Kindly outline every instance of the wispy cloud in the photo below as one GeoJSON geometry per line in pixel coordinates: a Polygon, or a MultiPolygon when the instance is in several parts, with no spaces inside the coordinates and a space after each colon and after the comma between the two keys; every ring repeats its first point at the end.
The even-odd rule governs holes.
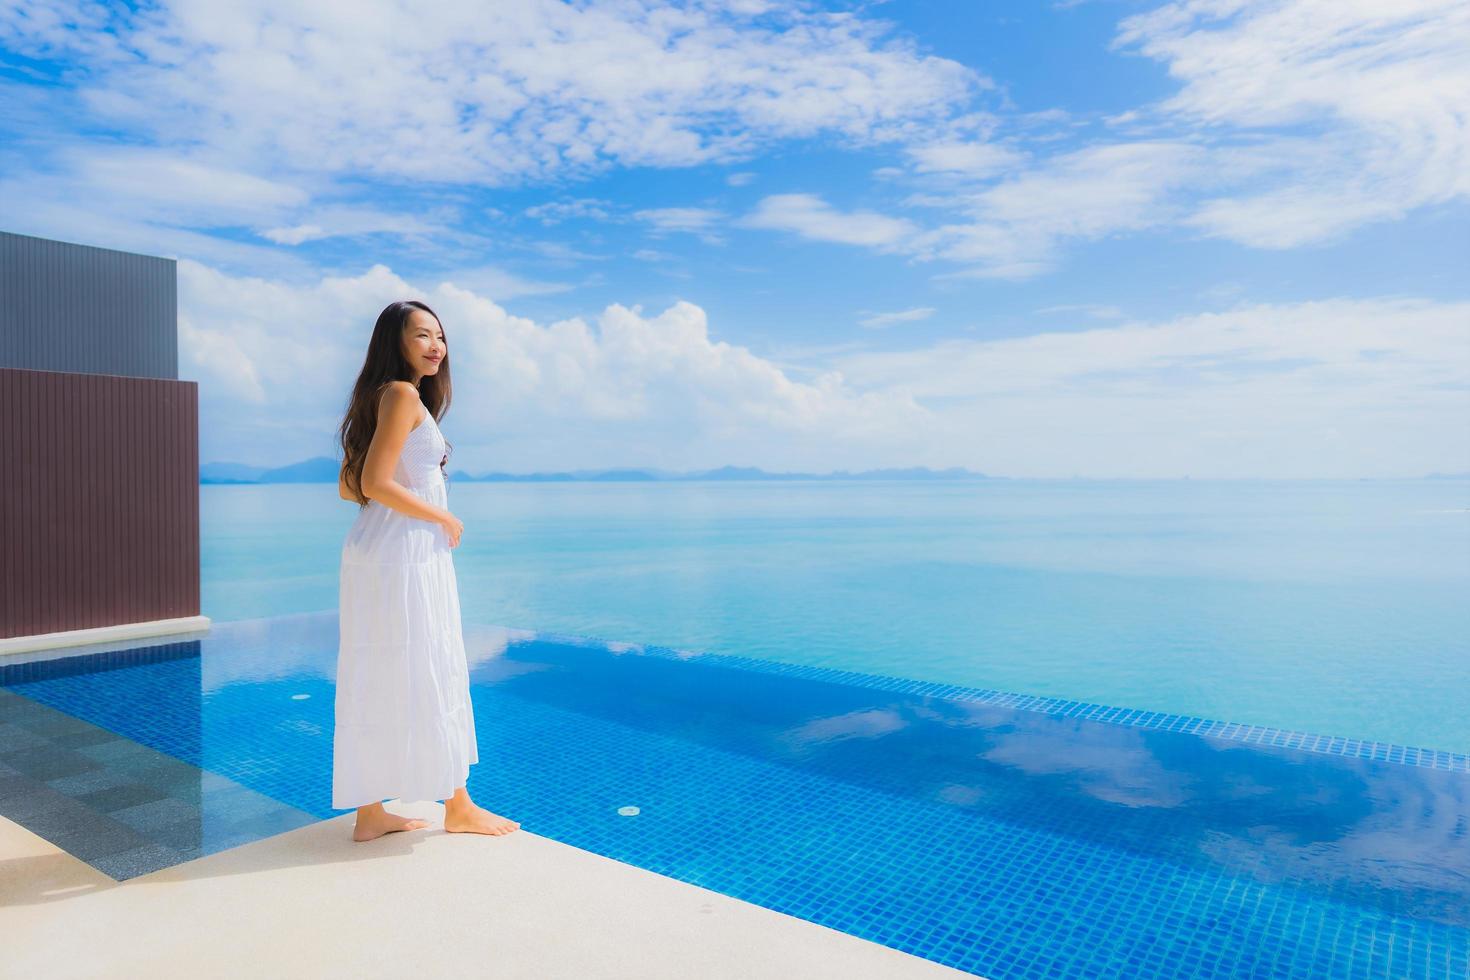
{"type": "Polygon", "coordinates": [[[1118,307],[1104,304],[1062,304],[1044,307],[1032,311],[1038,315],[1046,315],[1064,313],[1080,313],[1095,319],[1120,319],[1124,315],[1118,307]]]}
{"type": "Polygon", "coordinates": [[[885,40],[865,18],[788,3],[571,5],[554,0],[523,0],[510,6],[453,0],[435,5],[431,17],[406,0],[369,0],[348,6],[239,4],[203,6],[172,0],[140,9],[58,0],[42,8],[10,7],[0,12],[0,44],[40,57],[70,55],[87,61],[88,102],[99,117],[152,131],[161,139],[220,149],[243,161],[319,173],[359,172],[399,178],[512,186],[525,181],[591,175],[616,166],[682,166],[744,159],[768,142],[826,134],[857,141],[897,140],[915,123],[944,117],[988,83],[979,73],[954,61],[921,53],[910,43],[885,40]]]}
{"type": "Polygon", "coordinates": [[[369,234],[389,233],[404,237],[428,236],[437,233],[449,233],[449,225],[415,214],[396,214],[365,208],[347,206],[339,207],[325,206],[310,209],[297,224],[285,227],[268,228],[258,232],[262,237],[279,244],[292,245],[335,237],[346,237],[369,234]]]}
{"type": "Polygon", "coordinates": [[[1229,134],[1214,150],[1217,159],[1250,178],[1232,191],[1207,198],[1187,221],[1204,233],[1263,248],[1285,248],[1332,238],[1365,223],[1399,217],[1413,208],[1470,196],[1470,57],[1470,8],[1457,0],[1430,0],[1374,5],[1297,0],[1235,3],[1175,2],[1123,20],[1114,45],[1164,62],[1183,88],[1143,115],[1190,128],[1203,136],[1229,134]],[[1296,127],[1312,127],[1311,139],[1299,137],[1296,127]]]}
{"type": "Polygon", "coordinates": [[[613,210],[612,202],[593,198],[580,198],[547,202],[527,208],[523,212],[523,216],[539,221],[544,225],[551,226],[570,219],[589,219],[604,220],[610,218],[613,210]]]}
{"type": "MultiPolygon", "coordinates": [[[[880,167],[875,176],[917,185],[902,207],[943,210],[949,220],[868,241],[859,236],[825,233],[823,222],[801,215],[763,222],[814,238],[900,252],[922,261],[959,265],[934,278],[1027,279],[1057,270],[1068,244],[1171,228],[1260,248],[1283,249],[1333,240],[1365,224],[1402,217],[1414,208],[1470,199],[1470,58],[1470,8],[1453,0],[1429,0],[1376,7],[1305,0],[1237,0],[1221,3],[1175,2],[1122,20],[1113,48],[1163,61],[1182,87],[1172,96],[1109,118],[1114,137],[1078,145],[1068,131],[1032,131],[1031,124],[1066,125],[1069,117],[1060,110],[1010,117],[955,115],[913,134],[904,149],[907,167],[880,167]],[[997,128],[1013,133],[998,142],[997,128]]],[[[889,209],[888,218],[920,222],[889,209]]]]}
{"type": "Polygon", "coordinates": [[[12,169],[0,178],[0,197],[12,203],[50,199],[81,199],[104,207],[108,213],[148,222],[260,228],[290,215],[311,201],[309,190],[287,180],[263,178],[205,154],[144,147],[93,145],[72,142],[55,149],[46,168],[12,169]]]}
{"type": "Polygon", "coordinates": [[[697,235],[708,244],[721,244],[725,240],[713,227],[725,217],[719,210],[694,207],[666,207],[633,211],[633,218],[649,225],[652,233],[659,235],[671,233],[688,233],[697,235]]]}
{"type": "Polygon", "coordinates": [[[980,189],[909,198],[909,202],[961,217],[929,229],[905,217],[865,210],[842,212],[811,193],[773,195],[763,198],[754,212],[735,221],[737,226],[790,231],[807,238],[909,255],[920,261],[944,260],[962,266],[958,270],[936,273],[935,278],[1030,278],[1055,268],[1061,244],[1069,240],[1083,241],[1163,225],[1179,217],[1181,205],[1170,198],[1170,191],[1196,178],[1208,155],[1193,145],[1165,142],[1140,142],[1090,147],[1057,156],[1034,169],[980,189]]]}
{"type": "Polygon", "coordinates": [[[486,295],[494,296],[503,301],[529,296],[539,296],[563,293],[576,288],[576,284],[564,282],[532,279],[495,265],[482,265],[451,270],[438,274],[439,281],[486,295]]]}
{"type": "Polygon", "coordinates": [[[1028,161],[1029,155],[1013,147],[980,141],[972,142],[951,141],[915,145],[905,148],[915,171],[920,173],[957,174],[972,178],[988,178],[1020,167],[1028,161]]]}
{"type": "MultiPolygon", "coordinates": [[[[860,326],[867,328],[882,328],[898,323],[915,322],[929,318],[937,311],[933,308],[927,307],[920,307],[897,312],[881,313],[873,313],[864,317],[858,321],[860,326]]],[[[867,314],[871,311],[860,311],[867,314]]]]}
{"type": "Polygon", "coordinates": [[[760,201],[754,211],[733,221],[739,227],[769,229],[792,232],[809,239],[870,247],[880,250],[894,250],[919,230],[913,222],[867,210],[844,212],[832,207],[817,195],[806,193],[790,193],[767,196],[760,201]]]}
{"type": "Polygon", "coordinates": [[[524,243],[524,248],[554,262],[568,264],[584,261],[601,261],[611,258],[606,254],[594,253],[580,250],[565,242],[537,240],[524,243]]]}
{"type": "Polygon", "coordinates": [[[1464,339],[1470,304],[1397,298],[1337,299],[1285,304],[1249,304],[1157,322],[1134,321],[995,340],[946,340],[920,349],[841,354],[830,361],[846,382],[863,389],[904,391],[935,410],[943,421],[937,437],[962,446],[978,470],[1018,475],[1285,477],[1409,476],[1465,469],[1470,462],[1470,381],[1470,346],[1464,339]]]}
{"type": "MultiPolygon", "coordinates": [[[[833,12],[802,3],[639,3],[575,5],[546,0],[490,6],[451,0],[423,18],[407,0],[372,0],[355,6],[161,3],[140,7],[59,0],[49,4],[0,8],[0,45],[69,69],[35,68],[50,84],[3,81],[19,120],[65,111],[72,131],[126,132],[128,142],[6,154],[6,220],[32,227],[105,187],[114,228],[247,229],[265,243],[296,246],[331,237],[380,234],[448,241],[449,210],[384,205],[378,187],[522,188],[589,179],[619,168],[742,166],[722,177],[725,187],[744,187],[756,178],[748,163],[768,148],[801,140],[887,155],[874,172],[882,184],[912,184],[908,196],[846,211],[817,194],[778,186],[736,225],[886,252],[934,265],[939,278],[1023,279],[1058,270],[1070,245],[1169,229],[1275,250],[1334,240],[1366,224],[1470,197],[1470,58],[1470,9],[1456,0],[1423,0],[1379,6],[1314,0],[1176,0],[1121,20],[1112,50],[1160,62],[1178,87],[1171,95],[1100,120],[1055,106],[1019,112],[983,73],[931,53],[866,10],[833,12]]],[[[547,227],[578,219],[625,223],[629,215],[609,199],[586,196],[536,203],[518,213],[547,227]]],[[[724,240],[700,208],[652,208],[653,228],[724,240]]]]}
{"type": "Polygon", "coordinates": [[[967,265],[949,276],[1024,278],[1052,269],[1058,260],[1058,251],[1063,242],[1093,240],[1108,235],[1151,228],[1177,218],[1180,208],[1169,192],[1196,178],[1208,155],[1197,146],[1182,143],[1162,141],[1092,146],[1052,157],[1034,169],[981,190],[950,195],[944,202],[953,210],[966,215],[968,219],[941,225],[913,238],[912,249],[920,259],[940,258],[967,265]]]}

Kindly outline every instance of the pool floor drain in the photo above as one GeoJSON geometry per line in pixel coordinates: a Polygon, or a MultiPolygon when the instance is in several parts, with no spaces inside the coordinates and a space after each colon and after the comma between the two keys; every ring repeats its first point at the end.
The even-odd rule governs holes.
{"type": "Polygon", "coordinates": [[[639,807],[630,805],[621,807],[617,811],[620,815],[629,816],[637,815],[641,812],[639,807]]]}

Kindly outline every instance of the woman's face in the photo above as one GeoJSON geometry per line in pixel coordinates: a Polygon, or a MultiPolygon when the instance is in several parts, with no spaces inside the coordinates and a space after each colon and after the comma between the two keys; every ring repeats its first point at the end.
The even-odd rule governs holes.
{"type": "Polygon", "coordinates": [[[421,310],[412,310],[405,326],[403,341],[404,355],[419,377],[436,374],[447,352],[444,336],[437,320],[431,315],[421,310]]]}

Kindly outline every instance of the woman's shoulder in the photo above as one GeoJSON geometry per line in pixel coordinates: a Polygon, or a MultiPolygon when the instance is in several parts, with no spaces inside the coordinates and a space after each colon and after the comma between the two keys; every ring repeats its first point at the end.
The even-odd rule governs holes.
{"type": "Polygon", "coordinates": [[[409,381],[399,379],[385,382],[379,386],[379,397],[386,397],[390,392],[395,393],[399,397],[418,397],[418,389],[409,381]]]}
{"type": "Polygon", "coordinates": [[[413,416],[414,421],[413,429],[417,427],[419,416],[423,413],[422,404],[418,391],[410,382],[399,380],[384,383],[380,390],[377,407],[377,417],[380,423],[391,413],[402,413],[413,416]]]}
{"type": "Polygon", "coordinates": [[[395,404],[403,404],[416,403],[420,401],[418,390],[409,381],[395,380],[384,383],[380,388],[378,396],[378,403],[380,410],[395,404]]]}

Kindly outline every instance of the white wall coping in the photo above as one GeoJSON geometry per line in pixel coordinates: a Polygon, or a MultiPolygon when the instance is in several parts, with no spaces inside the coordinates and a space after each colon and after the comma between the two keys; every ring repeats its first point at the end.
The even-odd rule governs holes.
{"type": "MultiPolygon", "coordinates": [[[[211,619],[205,615],[120,624],[74,630],[5,638],[0,638],[0,657],[33,652],[114,643],[129,643],[138,639],[189,633],[206,632],[210,629],[211,619]]],[[[67,649],[68,654],[84,652],[67,649]]]]}

